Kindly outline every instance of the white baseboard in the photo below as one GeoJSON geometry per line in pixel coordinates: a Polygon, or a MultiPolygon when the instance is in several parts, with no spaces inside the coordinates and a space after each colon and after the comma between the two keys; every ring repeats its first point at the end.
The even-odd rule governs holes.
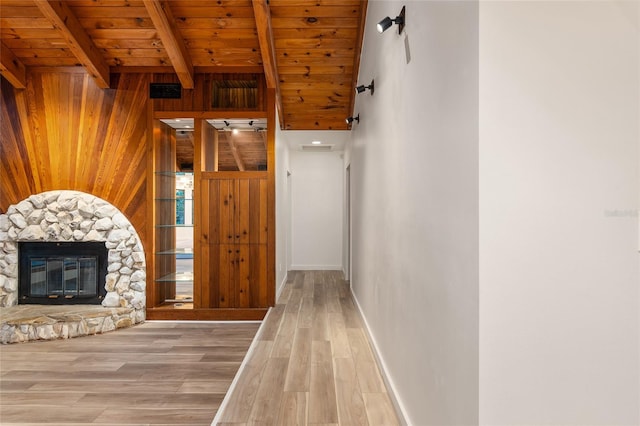
{"type": "Polygon", "coordinates": [[[283,290],[288,278],[288,272],[284,275],[283,279],[276,289],[276,295],[275,299],[277,303],[277,301],[282,291],[283,290]]]}
{"type": "Polygon", "coordinates": [[[255,350],[256,345],[257,347],[258,337],[260,336],[267,319],[273,308],[269,308],[269,309],[256,333],[254,338],[233,380],[224,398],[219,407],[213,420],[212,421],[211,426],[216,426],[220,422],[220,418],[224,410],[228,404],[228,400],[233,392],[236,386],[240,376],[247,364],[250,357],[255,350]]]}
{"type": "Polygon", "coordinates": [[[339,271],[343,270],[343,266],[341,265],[293,265],[288,269],[293,270],[331,270],[331,271],[335,270],[339,271]]]}
{"type": "Polygon", "coordinates": [[[373,352],[377,362],[381,369],[381,374],[386,386],[389,391],[388,393],[397,414],[402,425],[411,425],[411,423],[401,400],[399,399],[397,389],[392,379],[389,374],[388,369],[382,357],[381,357],[378,345],[372,333],[366,318],[357,298],[351,289],[351,293],[365,325],[365,330],[372,345],[373,352]]]}

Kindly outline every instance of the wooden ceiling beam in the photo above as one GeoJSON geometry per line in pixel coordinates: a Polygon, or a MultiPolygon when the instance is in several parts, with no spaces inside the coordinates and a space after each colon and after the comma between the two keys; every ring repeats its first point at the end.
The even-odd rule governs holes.
{"type": "Polygon", "coordinates": [[[194,89],[194,68],[183,39],[180,34],[170,9],[169,2],[157,0],[143,0],[144,5],[156,29],[174,69],[184,89],[194,89]]]}
{"type": "Polygon", "coordinates": [[[228,144],[237,166],[239,171],[245,171],[245,166],[239,153],[232,134],[225,130],[225,131],[221,132],[228,144]]]}
{"type": "MultiPolygon", "coordinates": [[[[358,84],[358,72],[360,63],[360,59],[364,35],[364,30],[366,22],[366,15],[368,7],[368,0],[363,0],[361,6],[360,10],[359,23],[356,44],[354,51],[354,55],[353,70],[356,72],[353,72],[352,77],[351,88],[355,88],[358,84]]],[[[351,93],[349,109],[349,115],[352,115],[355,105],[355,94],[353,89],[351,93]]],[[[352,128],[350,124],[348,128],[352,128]]]]}
{"type": "Polygon", "coordinates": [[[0,74],[10,82],[12,86],[18,89],[24,89],[26,86],[26,67],[13,53],[4,43],[0,43],[0,74]]]}
{"type": "Polygon", "coordinates": [[[79,61],[93,77],[99,87],[104,89],[109,88],[110,82],[109,67],[102,55],[69,7],[66,1],[60,0],[56,1],[46,0],[33,0],[41,12],[54,26],[59,32],[67,44],[69,49],[79,61]]]}
{"type": "Polygon", "coordinates": [[[265,149],[265,150],[269,148],[268,147],[266,131],[260,131],[259,133],[263,142],[265,149]]]}
{"type": "Polygon", "coordinates": [[[267,86],[269,88],[274,88],[276,92],[276,106],[278,113],[281,128],[284,128],[284,121],[281,96],[280,98],[279,78],[276,64],[275,45],[271,17],[268,0],[252,0],[259,43],[267,86]]]}

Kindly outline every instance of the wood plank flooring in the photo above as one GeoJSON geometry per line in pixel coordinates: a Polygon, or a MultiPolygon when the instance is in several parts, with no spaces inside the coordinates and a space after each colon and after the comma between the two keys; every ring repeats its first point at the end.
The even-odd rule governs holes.
{"type": "Polygon", "coordinates": [[[275,307],[270,311],[258,336],[253,351],[248,357],[244,368],[239,374],[236,385],[229,395],[217,418],[219,426],[260,425],[398,425],[399,423],[372,352],[360,315],[354,304],[348,284],[343,280],[340,271],[298,271],[289,273],[288,281],[275,307]]]}
{"type": "Polygon", "coordinates": [[[259,323],[204,323],[148,322],[138,326],[105,334],[64,340],[34,342],[0,346],[0,425],[50,424],[68,425],[77,424],[109,424],[113,425],[170,424],[210,425],[259,327],[259,323]]]}
{"type": "Polygon", "coordinates": [[[172,424],[210,425],[254,337],[254,349],[219,415],[219,425],[399,425],[348,285],[338,271],[292,271],[277,304],[270,312],[257,337],[258,323],[201,323],[151,322],[110,333],[67,340],[46,341],[0,346],[0,425],[56,424],[61,425],[106,424],[117,425],[172,424]]]}

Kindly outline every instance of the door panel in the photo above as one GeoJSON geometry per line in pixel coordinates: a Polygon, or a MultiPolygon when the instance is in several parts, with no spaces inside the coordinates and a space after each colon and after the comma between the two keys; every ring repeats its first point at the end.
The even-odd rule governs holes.
{"type": "Polygon", "coordinates": [[[267,268],[267,182],[265,178],[243,178],[234,179],[218,179],[212,178],[202,179],[201,185],[203,198],[202,203],[202,246],[200,250],[202,262],[201,272],[202,286],[201,293],[202,307],[221,308],[249,308],[268,307],[267,286],[268,273],[267,268]]]}

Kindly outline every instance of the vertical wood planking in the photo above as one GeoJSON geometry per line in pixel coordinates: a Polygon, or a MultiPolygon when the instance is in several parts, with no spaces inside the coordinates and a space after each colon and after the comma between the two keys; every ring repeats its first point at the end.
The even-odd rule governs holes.
{"type": "Polygon", "coordinates": [[[217,266],[215,268],[202,266],[202,285],[211,286],[208,290],[210,307],[223,307],[255,308],[268,306],[268,255],[266,241],[266,231],[260,221],[266,222],[267,194],[267,181],[263,178],[217,178],[209,176],[201,181],[203,202],[202,226],[203,234],[200,243],[211,245],[206,258],[203,253],[202,262],[217,266]],[[220,250],[212,249],[220,243],[220,250]]]}
{"type": "Polygon", "coordinates": [[[235,224],[235,243],[249,243],[250,221],[250,215],[255,214],[250,207],[250,190],[249,192],[250,183],[250,179],[237,179],[237,186],[236,200],[237,212],[237,220],[235,224]]]}
{"type": "Polygon", "coordinates": [[[249,243],[254,244],[259,243],[259,214],[256,214],[256,211],[259,211],[261,207],[260,201],[259,182],[261,182],[257,179],[250,179],[249,198],[249,205],[252,213],[249,217],[249,243]]]}
{"type": "Polygon", "coordinates": [[[206,154],[203,146],[207,129],[207,122],[204,120],[194,120],[194,131],[192,135],[193,157],[193,180],[194,188],[192,197],[193,215],[193,226],[191,232],[192,250],[193,254],[192,259],[192,268],[193,278],[192,282],[193,308],[200,309],[207,305],[207,299],[209,287],[203,284],[203,272],[202,268],[203,264],[209,262],[202,262],[203,254],[205,254],[205,250],[201,250],[206,244],[201,244],[201,237],[204,233],[204,228],[202,224],[202,216],[207,215],[202,207],[203,203],[202,197],[199,197],[198,190],[202,181],[201,176],[205,161],[204,157],[206,154]]]}
{"type": "Polygon", "coordinates": [[[33,144],[26,141],[31,135],[23,130],[23,121],[19,118],[26,115],[26,106],[25,91],[15,91],[5,78],[0,78],[2,101],[2,108],[0,108],[0,133],[2,140],[0,144],[0,182],[13,182],[13,185],[5,184],[0,185],[0,212],[5,212],[8,205],[12,204],[11,200],[21,200],[21,194],[27,194],[30,188],[38,187],[35,181],[36,176],[32,173],[33,170],[26,156],[26,147],[33,144]],[[14,178],[21,175],[21,179],[14,178]]]}
{"type": "Polygon", "coordinates": [[[275,107],[277,102],[275,88],[268,88],[266,97],[267,103],[267,122],[275,125],[269,125],[267,131],[267,164],[268,176],[267,180],[266,215],[266,224],[267,263],[268,267],[267,272],[267,302],[270,307],[275,303],[275,279],[276,257],[276,250],[275,243],[276,239],[275,196],[275,172],[276,168],[275,159],[275,138],[276,116],[275,107]]]}
{"type": "Polygon", "coordinates": [[[199,215],[200,221],[200,227],[201,231],[199,235],[198,234],[194,235],[194,241],[198,241],[201,245],[206,245],[210,243],[211,233],[211,225],[210,221],[211,217],[210,212],[212,207],[211,203],[210,194],[212,183],[210,180],[201,179],[197,187],[199,187],[200,209],[199,215]]]}
{"type": "Polygon", "coordinates": [[[2,78],[2,154],[0,158],[0,175],[6,184],[0,186],[0,211],[4,212],[9,206],[35,193],[58,189],[76,190],[89,193],[104,199],[120,209],[133,224],[146,247],[147,206],[145,202],[146,191],[147,119],[148,113],[146,105],[149,76],[144,74],[122,74],[112,82],[114,89],[104,90],[99,88],[88,74],[74,72],[59,73],[43,72],[30,72],[25,90],[16,91],[2,78]]]}
{"type": "Polygon", "coordinates": [[[232,213],[232,195],[230,185],[232,182],[226,179],[219,181],[219,218],[220,240],[220,244],[229,244],[233,242],[232,213]]]}
{"type": "Polygon", "coordinates": [[[250,249],[248,244],[238,244],[236,247],[236,259],[238,278],[237,276],[237,287],[236,296],[238,299],[237,307],[246,308],[251,306],[250,299],[250,269],[254,259],[250,255],[250,249]]]}
{"type": "MultiPolygon", "coordinates": [[[[227,244],[223,244],[218,247],[220,247],[218,267],[217,271],[218,281],[217,279],[218,295],[217,302],[215,307],[230,307],[230,290],[229,286],[232,279],[232,273],[234,268],[233,245],[227,244]]],[[[215,282],[212,284],[215,286],[215,282]]]]}
{"type": "MultiPolygon", "coordinates": [[[[194,304],[197,303],[199,308],[209,308],[210,306],[211,293],[212,287],[210,283],[211,273],[210,269],[212,265],[209,261],[211,257],[211,246],[207,244],[200,244],[200,258],[206,261],[199,261],[200,271],[200,279],[199,298],[194,297],[194,304]]],[[[194,289],[194,295],[195,297],[195,287],[194,289]]],[[[196,267],[195,263],[193,267],[196,267]]]]}
{"type": "MultiPolygon", "coordinates": [[[[204,90],[185,90],[181,100],[148,100],[149,82],[175,82],[175,76],[168,74],[113,74],[111,89],[100,89],[88,74],[75,71],[54,72],[43,69],[29,72],[26,90],[17,91],[2,77],[1,86],[0,124],[2,140],[0,147],[0,179],[9,185],[0,185],[0,212],[32,194],[55,189],[71,189],[90,193],[106,200],[121,210],[132,223],[141,238],[153,272],[149,278],[172,272],[171,255],[157,265],[151,254],[154,229],[147,225],[153,219],[161,223],[167,223],[169,212],[175,210],[169,203],[157,203],[146,195],[157,184],[156,177],[148,172],[153,156],[153,130],[150,126],[153,111],[204,111],[212,109],[207,80],[226,78],[244,79],[248,75],[196,75],[196,86],[204,90]]],[[[209,244],[209,248],[198,251],[201,259],[196,266],[208,288],[197,289],[204,304],[215,305],[224,297],[224,303],[234,306],[238,303],[247,304],[251,307],[265,307],[275,302],[274,268],[275,228],[268,223],[275,222],[273,198],[274,161],[270,159],[268,179],[243,177],[244,181],[211,179],[206,190],[202,179],[201,200],[208,199],[208,209],[201,205],[200,230],[195,244],[209,244]],[[218,290],[221,252],[215,245],[234,243],[250,244],[242,271],[236,258],[228,258],[225,287],[218,290]],[[229,292],[229,284],[241,281],[244,300],[229,292]],[[226,209],[217,208],[225,190],[228,197],[226,209]]],[[[273,96],[269,96],[262,77],[257,75],[259,100],[256,111],[269,111],[273,119],[273,96]]],[[[169,233],[161,231],[156,235],[159,248],[172,246],[169,233]]],[[[150,293],[155,293],[155,302],[160,300],[159,292],[166,286],[149,284],[150,293]]],[[[155,164],[156,170],[172,170],[175,164],[155,164]]],[[[273,155],[273,129],[267,137],[271,144],[270,156],[273,155]]],[[[154,194],[172,199],[174,194],[154,194]]],[[[203,156],[207,170],[211,163],[203,156]]],[[[172,297],[168,292],[161,297],[172,297]]]]}
{"type": "Polygon", "coordinates": [[[206,212],[209,218],[209,229],[208,244],[220,244],[225,241],[222,237],[220,225],[221,223],[221,211],[217,202],[220,198],[220,181],[212,180],[208,181],[209,189],[209,200],[208,209],[206,212]]]}
{"type": "Polygon", "coordinates": [[[266,245],[251,245],[252,278],[251,281],[251,299],[252,307],[266,307],[267,306],[266,288],[267,284],[266,280],[267,260],[266,245]]]}
{"type": "Polygon", "coordinates": [[[267,244],[268,240],[268,233],[269,229],[268,220],[268,181],[262,178],[259,182],[259,189],[260,193],[259,197],[260,201],[259,216],[259,238],[258,242],[261,244],[267,244]]]}

